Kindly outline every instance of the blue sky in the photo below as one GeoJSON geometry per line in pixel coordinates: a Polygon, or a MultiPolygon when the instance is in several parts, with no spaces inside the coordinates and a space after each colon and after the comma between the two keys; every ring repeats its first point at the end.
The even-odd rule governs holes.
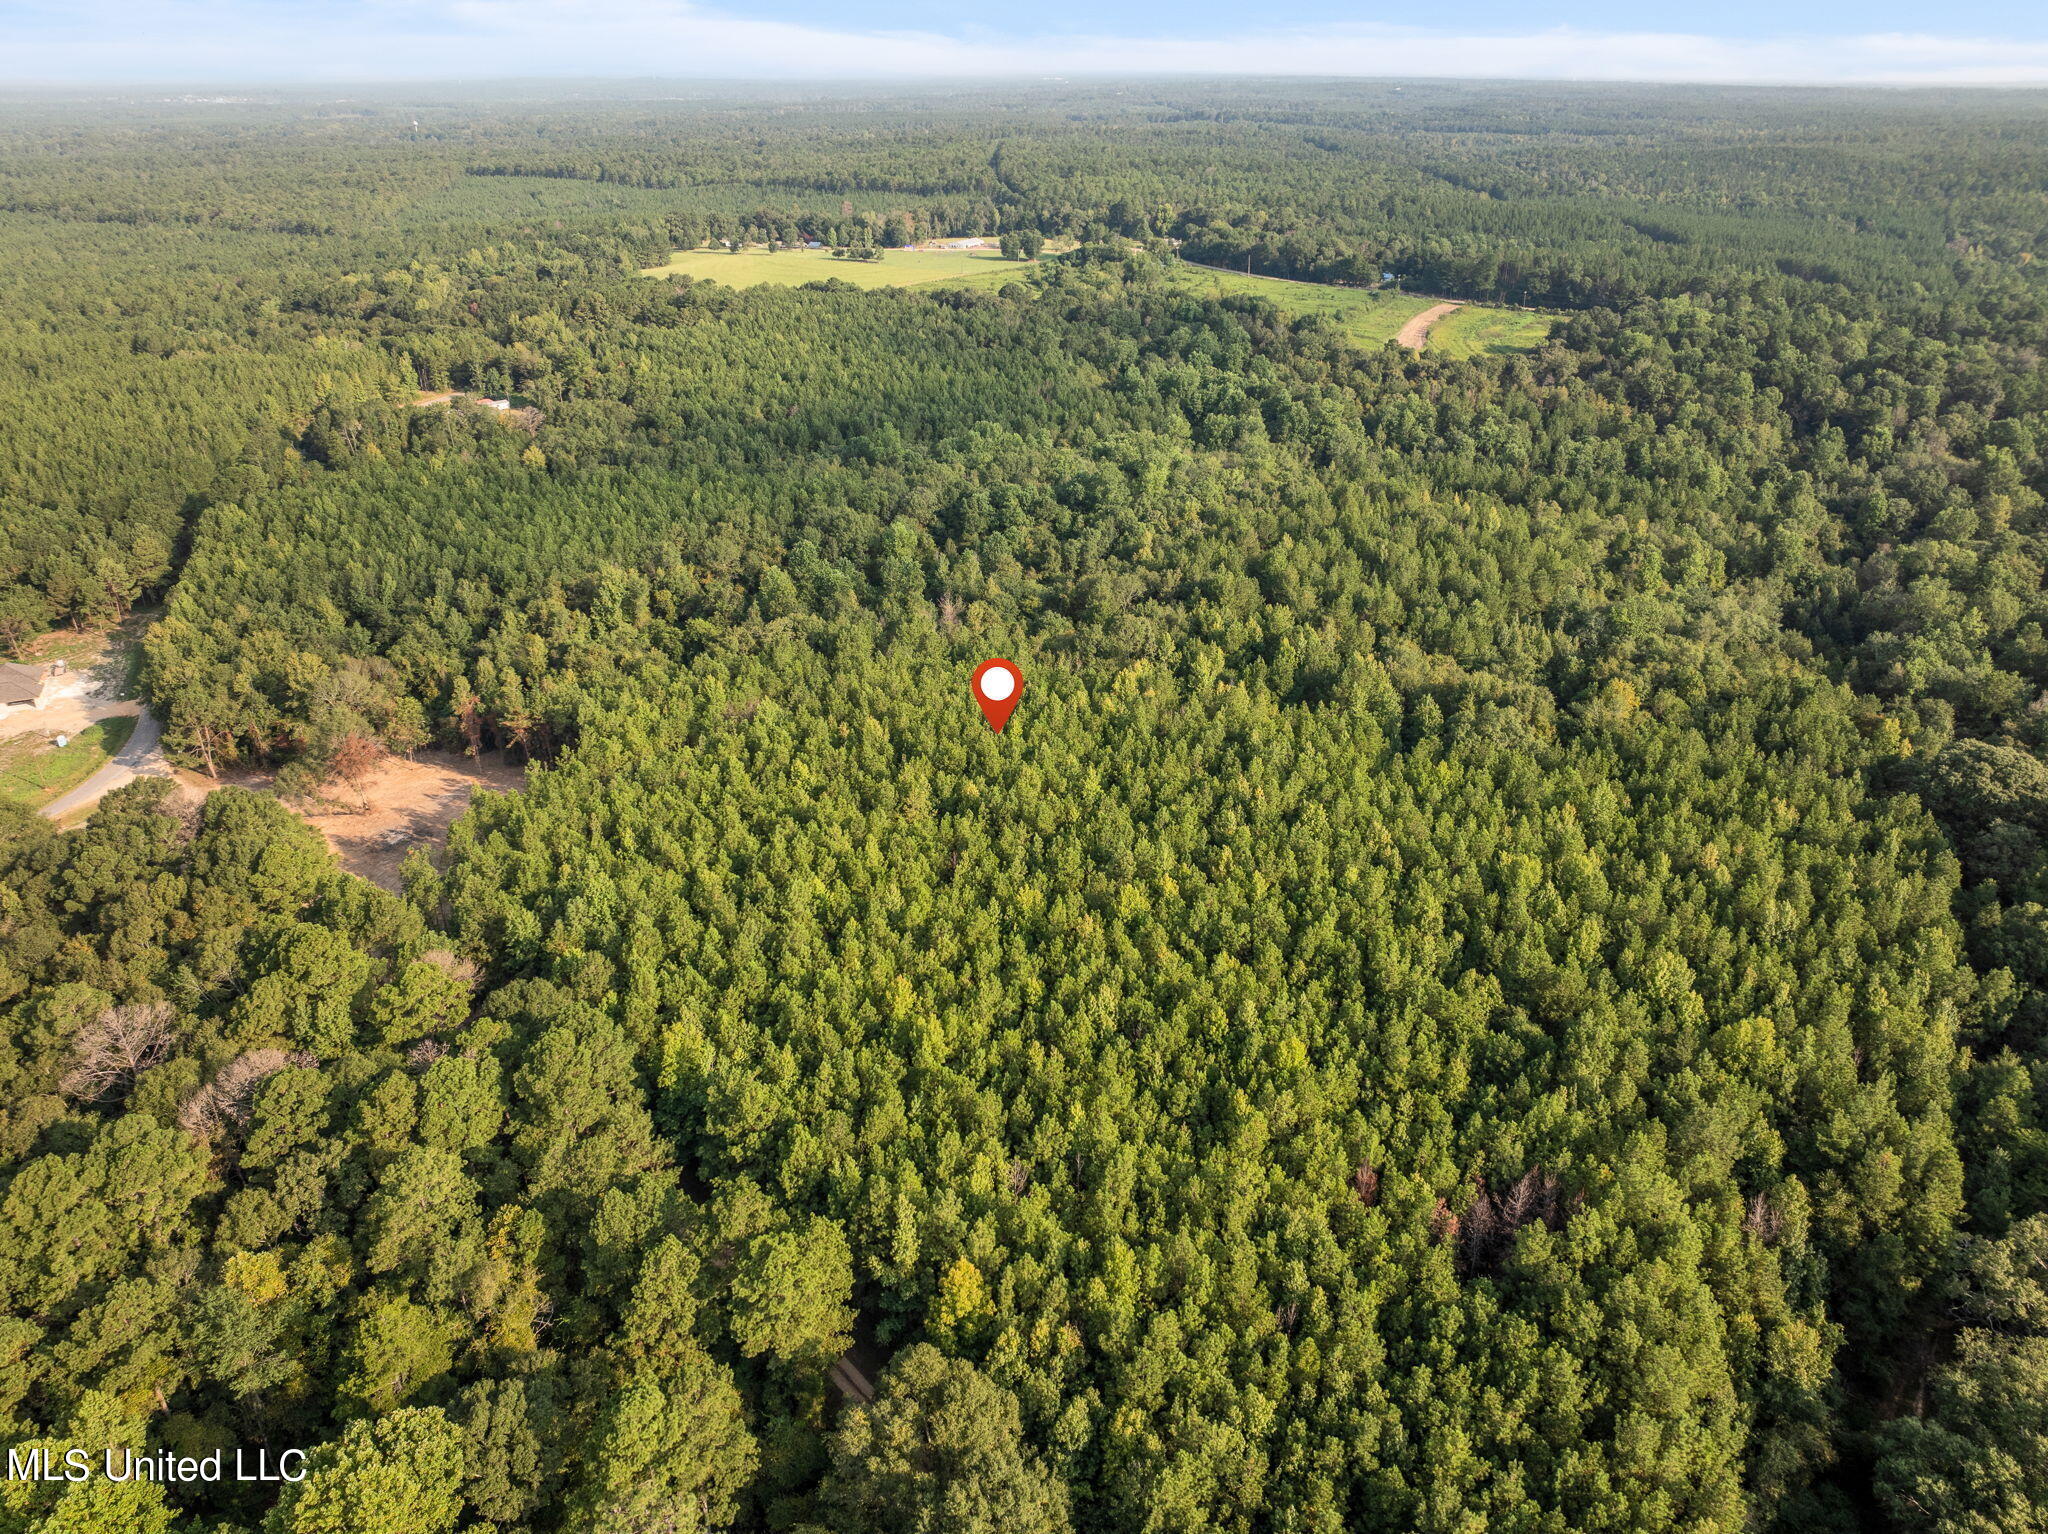
{"type": "Polygon", "coordinates": [[[0,0],[0,78],[13,82],[281,83],[556,75],[788,78],[1055,76],[1137,72],[1934,84],[2048,84],[2048,3],[1779,3],[1745,0],[1684,8],[1603,0],[1461,0],[1455,7],[1309,0],[1032,0],[1022,5],[976,7],[957,0],[772,0],[720,4],[683,0],[0,0]]]}
{"type": "MultiPolygon", "coordinates": [[[[1391,3],[1365,4],[1328,0],[1297,0],[1270,6],[1249,5],[1240,0],[1034,0],[1025,7],[981,13],[996,30],[1069,34],[1103,30],[1156,35],[1216,35],[1243,28],[1248,15],[1300,25],[1369,22],[1415,25],[1432,19],[1454,29],[1523,30],[1533,26],[1564,26],[1603,31],[1699,32],[1740,37],[1765,37],[1790,30],[1838,34],[1922,30],[1939,17],[1942,31],[2048,37],[2048,4],[1999,3],[1935,6],[1898,0],[1802,5],[1751,0],[1680,8],[1620,0],[1549,6],[1509,0],[1459,0],[1454,9],[1391,3]]],[[[828,27],[844,25],[851,14],[874,26],[957,30],[964,8],[957,0],[895,0],[888,4],[850,7],[830,0],[776,0],[735,9],[751,15],[828,27]]]]}

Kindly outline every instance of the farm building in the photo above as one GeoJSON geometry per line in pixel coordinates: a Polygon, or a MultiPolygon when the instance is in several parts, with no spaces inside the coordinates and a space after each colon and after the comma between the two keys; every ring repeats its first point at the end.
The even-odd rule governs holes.
{"type": "Polygon", "coordinates": [[[0,664],[0,709],[8,710],[40,708],[46,700],[52,676],[43,668],[15,663],[0,664]]]}

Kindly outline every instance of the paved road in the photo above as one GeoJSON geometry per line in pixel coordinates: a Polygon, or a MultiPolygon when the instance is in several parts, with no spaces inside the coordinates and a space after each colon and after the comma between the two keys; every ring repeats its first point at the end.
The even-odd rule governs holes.
{"type": "Polygon", "coordinates": [[[137,715],[135,728],[128,741],[113,759],[78,786],[43,807],[41,814],[54,820],[60,820],[92,806],[108,793],[143,775],[169,775],[171,769],[160,751],[161,727],[145,704],[137,715]]]}

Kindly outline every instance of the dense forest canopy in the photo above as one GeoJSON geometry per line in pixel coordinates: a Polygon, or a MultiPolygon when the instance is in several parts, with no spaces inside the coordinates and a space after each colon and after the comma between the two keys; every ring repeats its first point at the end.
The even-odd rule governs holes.
{"type": "Polygon", "coordinates": [[[276,797],[223,787],[192,811],[159,779],[113,793],[80,829],[0,819],[0,1424],[13,1451],[308,1451],[302,1483],[0,1482],[0,1534],[738,1530],[1300,1534],[2033,1529],[2048,1515],[2048,463],[2048,98],[2038,94],[1155,82],[920,92],[670,90],[7,102],[0,151],[0,647],[158,601],[144,683],[173,751],[206,772],[259,763],[303,789],[361,750],[448,747],[532,764],[524,792],[483,797],[394,896],[351,877],[276,797]],[[1356,347],[1330,322],[1176,282],[1180,262],[1545,307],[1560,323],[1539,351],[1470,358],[1356,347]],[[1068,252],[970,289],[762,288],[640,275],[678,245],[879,242],[1031,230],[1068,252]],[[1000,737],[973,712],[965,679],[991,653],[1021,665],[1027,693],[1000,737]],[[412,403],[447,390],[512,398],[516,411],[412,403]],[[842,1357],[876,1373],[871,1403],[834,1385],[842,1357]]]}

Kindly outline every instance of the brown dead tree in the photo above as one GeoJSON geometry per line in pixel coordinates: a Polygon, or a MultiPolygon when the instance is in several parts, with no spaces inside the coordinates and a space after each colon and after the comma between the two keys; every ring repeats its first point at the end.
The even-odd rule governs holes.
{"type": "Polygon", "coordinates": [[[1359,1202],[1369,1209],[1377,1203],[1380,1187],[1380,1174],[1367,1160],[1359,1164],[1351,1179],[1352,1188],[1359,1202]]]}
{"type": "MultiPolygon", "coordinates": [[[[1466,1277],[1499,1272],[1522,1229],[1539,1222],[1554,1231],[1561,1228],[1572,1211],[1583,1202],[1583,1194],[1565,1197],[1560,1179],[1538,1167],[1532,1167],[1514,1182],[1497,1191],[1490,1190],[1483,1174],[1475,1178],[1475,1195],[1463,1218],[1449,1214],[1447,1227],[1440,1221],[1432,1221],[1432,1234],[1455,1245],[1459,1272],[1466,1277]]],[[[1439,1200],[1439,1213],[1448,1215],[1447,1206],[1439,1200]]]]}
{"type": "Polygon", "coordinates": [[[355,794],[358,802],[358,813],[367,813],[370,808],[367,787],[369,779],[389,754],[386,745],[375,736],[361,733],[350,733],[337,742],[328,759],[327,768],[331,780],[340,782],[355,794]]]}
{"type": "Polygon", "coordinates": [[[73,1038],[71,1063],[58,1084],[62,1094],[82,1101],[98,1101],[127,1095],[142,1074],[168,1057],[174,1041],[175,1008],[161,1001],[106,1007],[73,1038]]]}
{"type": "Polygon", "coordinates": [[[1765,1193],[1759,1192],[1752,1197],[1747,1206],[1743,1223],[1744,1230],[1766,1247],[1773,1246],[1784,1236],[1784,1218],[1765,1193]]]}
{"type": "Polygon", "coordinates": [[[263,1082],[287,1066],[313,1064],[313,1056],[274,1049],[259,1049],[241,1055],[222,1068],[211,1081],[187,1098],[180,1110],[179,1127],[198,1138],[210,1139],[228,1124],[240,1125],[248,1122],[256,1092],[263,1082]]]}

